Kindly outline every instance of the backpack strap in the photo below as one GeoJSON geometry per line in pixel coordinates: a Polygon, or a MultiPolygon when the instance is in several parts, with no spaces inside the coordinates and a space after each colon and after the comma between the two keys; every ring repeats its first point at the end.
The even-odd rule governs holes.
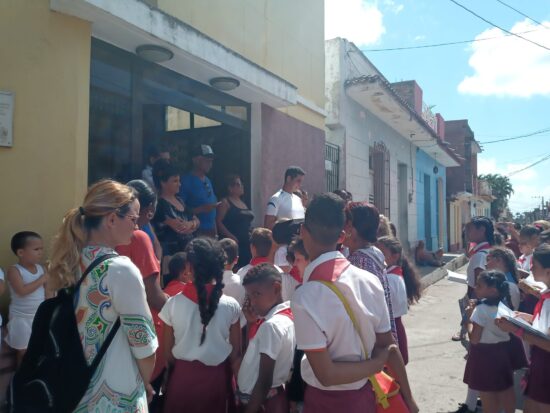
{"type": "MultiPolygon", "coordinates": [[[[362,338],[360,325],[349,302],[340,290],[335,284],[334,282],[324,281],[318,281],[330,289],[339,299],[343,305],[351,321],[353,326],[357,333],[360,339],[364,354],[368,360],[369,356],[366,345],[362,338]]],[[[368,377],[369,382],[370,381],[378,403],[385,409],[389,408],[389,403],[388,399],[389,395],[385,393],[375,375],[368,377]]]]}
{"type": "MultiPolygon", "coordinates": [[[[120,318],[117,319],[95,357],[92,363],[89,368],[90,376],[93,376],[102,359],[115,336],[120,326],[120,318]]],[[[103,255],[97,258],[88,266],[75,286],[75,291],[79,291],[78,290],[81,284],[87,275],[94,269],[102,263],[107,260],[118,256],[118,254],[112,253],[103,255]]]]}

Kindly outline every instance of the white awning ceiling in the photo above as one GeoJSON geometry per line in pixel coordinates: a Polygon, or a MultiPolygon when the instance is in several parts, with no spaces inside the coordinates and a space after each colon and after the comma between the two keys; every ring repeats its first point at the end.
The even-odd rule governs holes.
{"type": "Polygon", "coordinates": [[[283,107],[296,104],[298,97],[296,86],[272,73],[177,19],[157,9],[152,8],[140,0],[50,0],[50,8],[55,11],[78,17],[92,23],[92,36],[133,53],[140,44],[155,44],[170,49],[174,54],[173,59],[159,64],[176,72],[208,85],[211,78],[222,76],[234,77],[240,81],[240,87],[228,93],[250,103],[261,102],[274,107],[283,107]]]}
{"type": "Polygon", "coordinates": [[[425,122],[419,120],[417,115],[412,113],[412,109],[408,107],[399,99],[395,95],[379,76],[367,76],[351,80],[346,82],[346,94],[367,110],[379,118],[385,123],[441,164],[446,167],[453,167],[460,166],[456,156],[451,155],[437,136],[425,122]]]}

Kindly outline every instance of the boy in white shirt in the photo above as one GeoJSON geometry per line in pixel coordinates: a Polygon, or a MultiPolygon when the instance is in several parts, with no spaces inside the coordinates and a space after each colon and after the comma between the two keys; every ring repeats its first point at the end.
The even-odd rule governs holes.
{"type": "Polygon", "coordinates": [[[224,282],[223,294],[234,298],[242,308],[245,298],[245,290],[241,282],[241,277],[237,274],[233,273],[233,270],[239,258],[238,251],[238,246],[236,242],[229,238],[220,239],[220,244],[226,255],[226,262],[223,275],[223,284],[224,282]]]}
{"type": "Polygon", "coordinates": [[[301,237],[311,261],[304,271],[303,286],[296,290],[292,302],[292,310],[295,317],[297,347],[306,353],[302,363],[302,376],[307,385],[304,401],[304,413],[327,413],[338,412],[355,413],[376,412],[375,397],[372,388],[367,382],[367,377],[381,371],[385,364],[393,376],[401,385],[401,394],[411,413],[419,412],[412,396],[403,360],[392,337],[388,312],[381,283],[375,275],[353,266],[336,249],[337,243],[342,241],[344,236],[344,201],[335,194],[323,194],[315,198],[309,205],[301,231],[301,237]],[[342,293],[350,305],[361,328],[361,338],[356,330],[341,300],[328,286],[316,281],[332,282],[342,293]],[[364,346],[369,354],[364,355],[364,346]]]}
{"type": "Polygon", "coordinates": [[[249,344],[240,366],[238,377],[239,397],[246,413],[255,413],[259,411],[270,413],[289,411],[288,402],[283,385],[288,380],[293,360],[295,344],[294,326],[292,313],[288,302],[283,302],[281,293],[282,285],[281,274],[272,264],[264,263],[256,266],[249,271],[243,280],[247,295],[247,302],[244,309],[249,325],[249,344]]]}

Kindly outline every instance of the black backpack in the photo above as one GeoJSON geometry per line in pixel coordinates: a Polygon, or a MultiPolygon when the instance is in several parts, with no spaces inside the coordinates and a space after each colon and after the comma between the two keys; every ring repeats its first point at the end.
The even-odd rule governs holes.
{"type": "Polygon", "coordinates": [[[44,301],[37,310],[32,326],[32,330],[26,353],[18,370],[13,377],[9,387],[7,398],[10,413],[60,413],[71,412],[75,409],[87,390],[92,377],[120,326],[120,318],[116,321],[91,365],[87,364],[79,335],[75,313],[75,295],[85,277],[96,267],[109,258],[116,257],[116,254],[107,254],[93,260],[73,289],[61,289],[55,297],[44,301]]]}

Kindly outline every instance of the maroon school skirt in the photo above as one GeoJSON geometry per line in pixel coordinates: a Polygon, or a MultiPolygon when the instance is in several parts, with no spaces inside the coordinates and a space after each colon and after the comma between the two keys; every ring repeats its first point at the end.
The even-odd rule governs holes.
{"type": "Polygon", "coordinates": [[[234,409],[234,400],[232,401],[230,366],[228,360],[216,366],[208,366],[199,361],[176,360],[167,383],[166,394],[163,411],[167,413],[225,413],[234,409]]]}
{"type": "Polygon", "coordinates": [[[527,387],[525,393],[527,397],[539,403],[550,404],[550,352],[544,350],[536,346],[531,346],[531,363],[528,374],[527,383],[527,387]]]}
{"type": "Polygon", "coordinates": [[[355,390],[323,390],[307,385],[305,392],[303,413],[333,413],[337,412],[354,413],[376,413],[376,401],[374,393],[369,382],[361,389],[355,390]]]}
{"type": "Polygon", "coordinates": [[[513,370],[510,347],[510,343],[508,341],[494,344],[471,344],[470,347],[463,380],[471,389],[483,392],[494,392],[503,391],[513,386],[513,370]]]}
{"type": "Polygon", "coordinates": [[[396,317],[395,320],[396,328],[398,339],[398,346],[403,358],[405,366],[407,365],[409,360],[408,353],[408,344],[406,332],[405,328],[402,321],[402,317],[396,317]]]}

